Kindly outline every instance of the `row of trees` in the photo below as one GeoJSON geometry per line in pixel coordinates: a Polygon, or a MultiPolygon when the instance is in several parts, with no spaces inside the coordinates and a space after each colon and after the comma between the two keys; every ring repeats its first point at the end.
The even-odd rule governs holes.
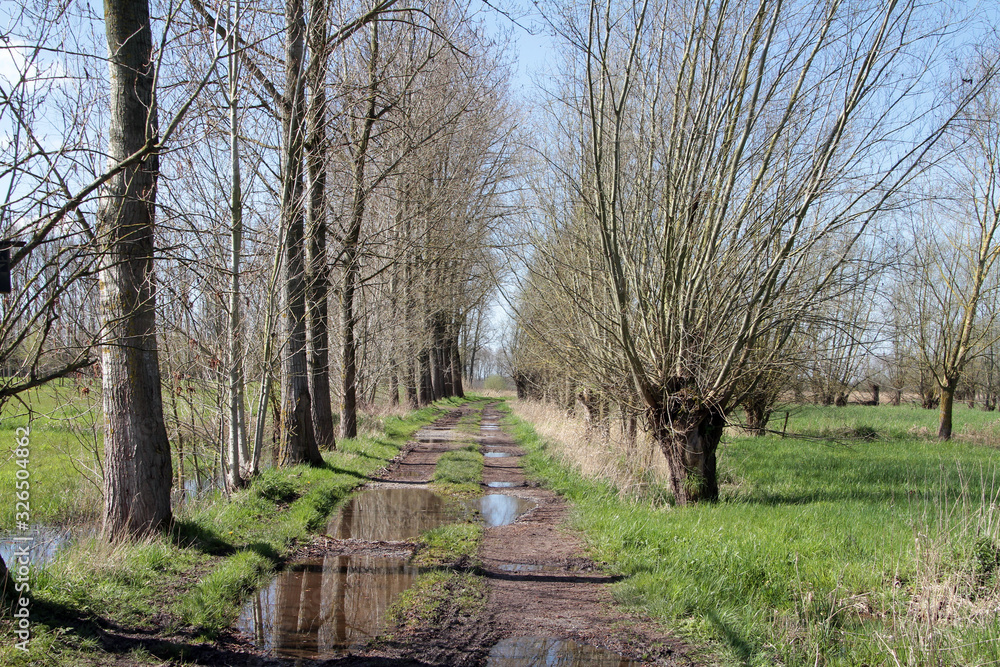
{"type": "Polygon", "coordinates": [[[468,4],[286,0],[283,16],[237,2],[158,3],[145,0],[110,0],[101,18],[85,2],[67,1],[20,8],[4,37],[4,56],[13,73],[2,82],[0,181],[8,196],[0,217],[4,238],[28,241],[12,255],[14,293],[5,298],[0,326],[1,401],[58,378],[78,377],[82,392],[90,393],[89,375],[99,377],[104,419],[103,478],[105,534],[115,537],[139,534],[168,525],[175,460],[196,419],[210,421],[229,488],[239,487],[259,469],[269,410],[275,406],[279,464],[321,463],[320,449],[335,447],[335,411],[341,437],[356,436],[358,406],[378,393],[416,405],[462,392],[463,369],[485,342],[484,313],[489,307],[498,264],[495,236],[507,213],[504,198],[513,167],[513,130],[502,45],[487,35],[468,4]]]}
{"type": "Polygon", "coordinates": [[[638,1],[565,4],[550,20],[565,44],[561,76],[552,96],[548,143],[539,150],[542,176],[532,182],[537,211],[528,228],[534,239],[524,267],[511,354],[518,389],[545,393],[602,415],[621,413],[627,432],[641,422],[665,455],[678,503],[717,499],[716,450],[724,427],[742,407],[750,428],[761,432],[778,395],[806,368],[830,382],[819,390],[836,401],[859,371],[854,365],[868,353],[918,355],[941,393],[942,437],[951,437],[951,403],[960,375],[993,335],[997,215],[993,57],[984,47],[967,63],[957,64],[943,53],[964,53],[956,40],[976,31],[935,7],[893,2],[747,3],[638,1]],[[870,336],[877,311],[894,313],[898,346],[870,336]]]}

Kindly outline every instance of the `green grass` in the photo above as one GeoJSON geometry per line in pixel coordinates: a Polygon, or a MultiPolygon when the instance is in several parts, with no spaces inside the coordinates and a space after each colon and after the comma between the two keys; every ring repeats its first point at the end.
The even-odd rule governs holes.
{"type": "Polygon", "coordinates": [[[437,627],[446,618],[478,616],[485,608],[488,600],[488,585],[485,579],[470,573],[445,570],[435,570],[416,577],[411,587],[401,593],[386,613],[388,625],[393,628],[391,633],[378,638],[379,643],[391,643],[399,639],[405,642],[409,631],[422,627],[437,627]]]}
{"type": "MultiPolygon", "coordinates": [[[[722,502],[682,508],[646,499],[622,499],[608,484],[581,478],[558,460],[551,445],[540,440],[530,426],[514,418],[506,418],[528,455],[524,462],[528,473],[574,501],[576,525],[585,531],[594,557],[626,577],[614,590],[619,603],[660,619],[696,643],[706,643],[723,664],[782,665],[987,664],[1000,658],[1000,621],[993,611],[1000,601],[998,531],[993,505],[1000,483],[995,477],[995,449],[959,441],[942,444],[923,436],[926,423],[937,424],[933,412],[910,408],[801,407],[789,422],[789,432],[836,436],[839,442],[776,437],[728,437],[720,450],[722,502]],[[876,440],[847,439],[844,435],[874,429],[876,440]],[[920,615],[920,603],[952,611],[920,615]]],[[[983,414],[963,409],[961,417],[970,434],[992,427],[983,414]]]]}
{"type": "Polygon", "coordinates": [[[94,472],[96,465],[95,453],[103,447],[103,437],[92,428],[100,413],[100,401],[78,395],[75,383],[66,382],[27,391],[22,397],[30,412],[17,400],[8,400],[0,409],[0,500],[0,526],[13,526],[15,507],[13,500],[17,468],[14,455],[20,427],[28,427],[30,490],[31,523],[62,524],[93,521],[100,507],[101,495],[99,478],[94,472]]]}
{"type": "Polygon", "coordinates": [[[481,494],[480,482],[481,484],[484,457],[479,451],[478,444],[470,443],[462,449],[445,452],[440,458],[435,468],[432,485],[435,490],[452,495],[461,495],[466,496],[481,494]]]}
{"type": "Polygon", "coordinates": [[[85,629],[73,632],[68,640],[52,639],[67,617],[91,620],[154,631],[187,627],[208,638],[231,624],[244,597],[266,581],[296,545],[325,524],[327,516],[360,485],[398,453],[415,431],[441,414],[439,408],[433,407],[414,412],[405,419],[390,417],[381,420],[382,434],[339,441],[337,451],[324,453],[325,466],[265,470],[251,485],[228,500],[216,491],[177,511],[175,527],[170,534],[153,537],[142,543],[109,544],[97,538],[80,541],[44,569],[36,570],[31,580],[33,596],[32,619],[37,636],[48,639],[31,643],[32,651],[25,659],[13,646],[13,628],[8,617],[0,619],[0,665],[21,660],[23,664],[44,664],[54,650],[52,641],[69,653],[59,659],[71,663],[74,655],[86,633],[85,629]],[[165,612],[153,620],[150,609],[165,612]]]}
{"type": "Polygon", "coordinates": [[[419,546],[411,562],[418,567],[443,567],[461,563],[467,565],[475,558],[483,533],[483,525],[476,523],[454,523],[438,527],[423,534],[418,541],[419,546]]]}

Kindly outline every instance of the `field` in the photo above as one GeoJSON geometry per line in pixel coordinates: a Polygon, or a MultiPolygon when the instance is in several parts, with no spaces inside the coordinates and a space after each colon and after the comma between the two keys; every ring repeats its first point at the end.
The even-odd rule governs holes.
{"type": "MultiPolygon", "coordinates": [[[[669,506],[663,481],[619,455],[615,463],[616,475],[581,475],[595,445],[580,437],[542,438],[524,421],[515,417],[521,438],[531,450],[528,469],[576,502],[576,525],[586,532],[594,557],[626,577],[615,589],[619,602],[659,619],[691,641],[707,646],[707,658],[726,664],[761,665],[992,664],[1000,659],[1000,518],[996,503],[1000,488],[996,467],[997,415],[964,409],[956,414],[959,437],[945,444],[932,439],[937,413],[912,407],[804,407],[792,409],[787,426],[788,436],[747,437],[734,427],[728,432],[720,451],[722,501],[688,509],[669,506]],[[636,476],[627,493],[629,470],[636,476]]],[[[558,434],[560,416],[528,404],[514,403],[515,412],[558,434]]],[[[572,423],[560,431],[573,434],[572,423]]]]}

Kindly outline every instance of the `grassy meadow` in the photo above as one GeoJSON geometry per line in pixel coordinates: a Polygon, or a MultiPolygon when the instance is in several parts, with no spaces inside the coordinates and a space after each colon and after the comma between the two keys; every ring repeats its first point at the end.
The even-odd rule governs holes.
{"type": "MultiPolygon", "coordinates": [[[[998,414],[956,409],[957,438],[945,444],[935,440],[937,413],[907,406],[796,407],[789,412],[787,436],[748,437],[736,428],[729,429],[720,449],[721,501],[685,509],[671,506],[664,477],[647,446],[619,448],[617,456],[593,455],[606,446],[606,438],[581,433],[573,422],[551,410],[513,401],[514,413],[530,419],[551,436],[543,437],[524,419],[512,415],[509,422],[530,454],[525,463],[530,473],[574,501],[576,525],[586,533],[593,556],[626,578],[614,588],[619,603],[658,619],[696,645],[706,646],[705,659],[725,665],[980,665],[1000,662],[1000,479],[997,475],[998,414]],[[610,461],[604,469],[594,470],[592,459],[610,461]]],[[[784,415],[779,413],[776,427],[784,427],[784,415]]]]}

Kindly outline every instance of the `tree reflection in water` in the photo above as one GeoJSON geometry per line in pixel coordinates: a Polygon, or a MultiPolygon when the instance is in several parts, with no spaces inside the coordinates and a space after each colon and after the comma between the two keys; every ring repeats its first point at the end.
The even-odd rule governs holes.
{"type": "Polygon", "coordinates": [[[268,588],[257,593],[244,609],[237,626],[240,630],[252,635],[256,644],[277,655],[301,658],[329,657],[365,643],[379,631],[385,611],[398,594],[410,586],[418,570],[404,559],[362,555],[329,557],[303,562],[280,574],[268,588]]]}

